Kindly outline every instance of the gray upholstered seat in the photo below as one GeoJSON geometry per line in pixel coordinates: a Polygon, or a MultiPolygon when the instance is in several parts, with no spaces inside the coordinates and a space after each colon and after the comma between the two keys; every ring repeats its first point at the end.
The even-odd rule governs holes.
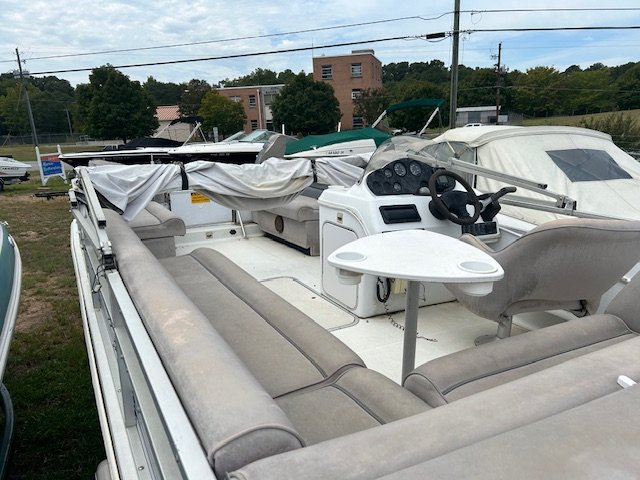
{"type": "Polygon", "coordinates": [[[186,232],[186,227],[184,221],[179,217],[159,203],[152,201],[135,217],[129,223],[130,227],[157,258],[163,258],[175,255],[175,236],[184,236],[186,232]]]}
{"type": "MultiPolygon", "coordinates": [[[[494,283],[493,292],[484,297],[470,296],[455,285],[447,286],[462,304],[476,314],[499,323],[497,338],[510,336],[512,316],[519,313],[560,309],[571,310],[579,316],[595,312],[602,295],[640,260],[640,221],[588,219],[564,219],[549,222],[534,229],[500,251],[493,251],[480,240],[470,235],[462,235],[461,240],[482,249],[498,261],[505,271],[504,279],[494,283]]],[[[475,343],[481,343],[488,339],[480,337],[475,343]]]]}

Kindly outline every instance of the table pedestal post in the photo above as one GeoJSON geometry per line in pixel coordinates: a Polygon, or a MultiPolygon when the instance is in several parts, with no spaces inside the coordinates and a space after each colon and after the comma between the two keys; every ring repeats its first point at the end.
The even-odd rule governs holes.
{"type": "Polygon", "coordinates": [[[406,297],[405,320],[404,341],[401,382],[415,368],[415,357],[417,330],[417,323],[419,300],[419,294],[420,282],[414,281],[408,281],[406,297]]]}

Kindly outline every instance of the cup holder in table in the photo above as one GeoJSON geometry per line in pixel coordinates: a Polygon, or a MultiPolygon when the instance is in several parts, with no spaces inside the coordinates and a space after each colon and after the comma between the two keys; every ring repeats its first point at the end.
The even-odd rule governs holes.
{"type": "Polygon", "coordinates": [[[365,260],[367,258],[364,254],[357,252],[345,251],[347,252],[340,252],[335,255],[335,258],[344,261],[356,262],[365,260]]]}
{"type": "Polygon", "coordinates": [[[467,261],[463,261],[458,264],[458,268],[462,270],[470,273],[483,274],[495,273],[498,269],[496,265],[487,262],[475,260],[469,260],[467,261]]]}

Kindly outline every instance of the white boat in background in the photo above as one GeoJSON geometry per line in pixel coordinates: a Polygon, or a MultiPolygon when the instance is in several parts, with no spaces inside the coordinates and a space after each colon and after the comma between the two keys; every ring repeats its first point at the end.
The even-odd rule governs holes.
{"type": "Polygon", "coordinates": [[[99,151],[90,151],[60,154],[59,159],[73,167],[86,166],[97,161],[124,164],[166,163],[172,161],[169,152],[173,149],[187,143],[198,133],[205,138],[201,128],[200,118],[196,117],[183,117],[173,121],[153,136],[136,138],[122,145],[109,145],[99,151]],[[158,136],[168,128],[177,123],[186,123],[194,125],[187,139],[182,142],[158,136]]]}
{"type": "Polygon", "coordinates": [[[0,156],[0,192],[4,190],[4,185],[22,182],[28,180],[29,175],[28,171],[31,167],[27,164],[16,160],[11,157],[0,156]]]}
{"type": "MultiPolygon", "coordinates": [[[[500,203],[513,188],[478,196],[461,176],[436,166],[442,161],[424,152],[434,144],[414,137],[395,137],[382,145],[356,179],[351,165],[338,159],[267,159],[258,164],[236,165],[202,161],[179,165],[100,166],[78,169],[69,194],[72,214],[71,244],[92,378],[107,457],[96,473],[98,479],[135,478],[235,479],[332,478],[599,478],[612,474],[634,476],[640,469],[638,430],[640,329],[636,317],[640,278],[621,278],[636,261],[640,238],[640,221],[573,219],[538,227],[500,213],[500,203]],[[507,289],[523,281],[526,292],[536,291],[509,314],[515,336],[475,348],[477,335],[494,333],[502,318],[471,314],[456,291],[497,306],[507,289]],[[174,201],[176,191],[192,199],[187,207],[174,201]],[[521,253],[513,266],[499,252],[521,253]],[[541,252],[523,247],[543,238],[541,252]],[[602,292],[613,288],[622,291],[613,301],[602,292]],[[306,195],[319,182],[327,187],[306,195]],[[201,214],[209,201],[210,218],[201,214]]],[[[569,200],[559,209],[570,215],[581,215],[569,200]]]]}
{"type": "Polygon", "coordinates": [[[505,197],[502,202],[505,206],[504,212],[530,222],[539,224],[557,217],[556,212],[542,212],[545,206],[553,208],[564,203],[566,198],[576,202],[575,208],[589,214],[632,219],[640,219],[640,163],[613,143],[609,135],[598,131],[574,127],[552,126],[519,127],[513,126],[481,126],[449,130],[434,139],[434,145],[427,147],[423,150],[442,161],[441,166],[451,165],[450,159],[459,161],[458,168],[468,172],[468,178],[477,189],[483,192],[492,192],[506,185],[499,177],[477,176],[475,172],[485,169],[512,177],[506,184],[518,178],[529,180],[530,184],[539,186],[537,190],[520,190],[517,194],[505,197]],[[540,203],[540,210],[518,208],[520,201],[540,203]],[[465,165],[479,167],[466,169],[465,165]]]}
{"type": "Polygon", "coordinates": [[[185,144],[181,146],[171,149],[168,152],[171,161],[179,161],[185,163],[202,160],[236,164],[255,163],[258,155],[270,138],[279,134],[268,130],[259,129],[248,133],[241,131],[220,142],[194,143],[185,144]]]}

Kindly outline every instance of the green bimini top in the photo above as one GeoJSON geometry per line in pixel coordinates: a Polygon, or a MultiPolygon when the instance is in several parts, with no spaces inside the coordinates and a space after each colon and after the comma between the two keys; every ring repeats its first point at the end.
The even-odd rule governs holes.
{"type": "Polygon", "coordinates": [[[290,142],[286,146],[285,155],[291,155],[303,151],[316,149],[325,146],[343,142],[366,139],[373,139],[377,147],[386,140],[392,136],[389,134],[373,128],[364,128],[355,130],[348,130],[322,135],[310,135],[299,140],[290,142]]]}

